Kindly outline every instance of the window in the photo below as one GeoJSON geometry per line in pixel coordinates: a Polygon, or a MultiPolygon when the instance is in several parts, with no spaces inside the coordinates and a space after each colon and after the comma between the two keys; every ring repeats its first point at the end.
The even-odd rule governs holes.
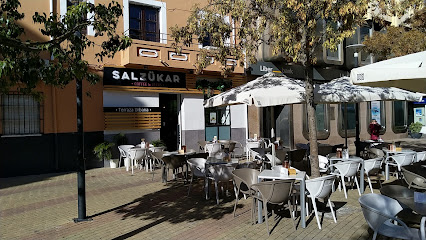
{"type": "Polygon", "coordinates": [[[160,41],[159,33],[159,12],[157,8],[149,7],[151,6],[137,5],[131,4],[129,8],[129,34],[131,38],[149,41],[158,42],[160,41]]]}
{"type": "Polygon", "coordinates": [[[375,119],[382,127],[380,131],[381,135],[385,134],[386,130],[386,115],[385,102],[383,101],[373,101],[367,103],[367,115],[366,122],[367,130],[370,134],[370,130],[369,125],[370,124],[372,119],[375,119]]]}
{"type": "Polygon", "coordinates": [[[216,135],[218,140],[230,140],[230,129],[231,131],[230,122],[230,106],[220,108],[209,108],[205,109],[205,141],[211,141],[216,135]]]}
{"type": "MultiPolygon", "coordinates": [[[[322,139],[327,139],[330,135],[329,131],[330,127],[329,108],[329,104],[317,104],[316,106],[316,110],[317,132],[317,137],[319,140],[322,139]]],[[[303,118],[303,134],[306,139],[309,139],[308,118],[307,112],[306,105],[304,105],[303,118]]]]}
{"type": "MultiPolygon", "coordinates": [[[[323,58],[325,63],[329,64],[342,65],[343,63],[343,56],[342,43],[339,43],[336,47],[338,48],[335,50],[328,49],[324,47],[323,50],[323,58]]],[[[340,23],[339,22],[335,22],[331,24],[333,28],[337,29],[340,27],[340,23]]],[[[324,27],[326,27],[326,23],[324,20],[324,27]]]]}
{"type": "Polygon", "coordinates": [[[40,103],[31,96],[29,95],[24,95],[16,93],[4,95],[1,96],[1,105],[2,135],[19,135],[34,134],[38,134],[42,132],[41,127],[42,127],[41,108],[40,103]]]}
{"type": "Polygon", "coordinates": [[[167,19],[166,15],[167,11],[167,7],[166,2],[162,1],[152,0],[123,0],[123,13],[124,33],[133,38],[140,39],[148,41],[154,41],[154,40],[144,39],[138,37],[144,37],[143,33],[146,29],[150,39],[155,38],[155,42],[159,42],[163,44],[167,44],[167,19]],[[143,23],[144,19],[144,15],[140,12],[148,8],[148,16],[147,16],[145,11],[145,18],[148,17],[148,26],[143,23]],[[132,12],[132,17],[130,8],[136,8],[132,12]],[[154,15],[154,11],[157,16],[155,19],[154,15]],[[149,29],[143,28],[141,28],[145,26],[149,29]],[[131,25],[130,21],[134,22],[131,25]],[[153,27],[156,27],[155,32],[153,27]]]}
{"type": "Polygon", "coordinates": [[[407,131],[407,103],[404,101],[395,101],[392,103],[393,109],[393,119],[392,126],[393,132],[398,133],[403,133],[407,131]]]}
{"type": "MultiPolygon", "coordinates": [[[[368,37],[372,35],[372,28],[371,28],[368,26],[362,26],[364,27],[360,27],[360,43],[361,43],[368,37]]],[[[372,55],[369,52],[365,51],[361,51],[360,57],[361,59],[361,63],[364,65],[368,64],[373,63],[372,59],[372,55]]]]}
{"type": "MultiPolygon", "coordinates": [[[[78,5],[81,2],[88,2],[94,4],[94,0],[60,0],[60,14],[61,16],[65,16],[69,7],[74,5],[78,5]]],[[[86,29],[82,31],[82,34],[86,34],[92,36],[96,35],[95,34],[94,28],[93,25],[89,25],[86,29]]],[[[82,16],[85,17],[87,19],[89,19],[93,17],[93,13],[88,13],[87,16],[82,16]]]]}
{"type": "Polygon", "coordinates": [[[346,112],[347,112],[348,121],[347,122],[347,137],[355,137],[356,135],[356,116],[355,118],[356,112],[356,104],[354,103],[348,103],[344,104],[339,104],[338,121],[338,130],[339,134],[341,137],[345,137],[345,130],[346,112]],[[347,110],[345,111],[345,105],[347,110]]]}
{"type": "MultiPolygon", "coordinates": [[[[71,6],[75,6],[79,5],[82,2],[84,1],[82,0],[67,0],[67,9],[71,7],[71,6]]],[[[81,31],[81,35],[82,34],[86,35],[87,33],[87,29],[85,29],[81,31]]],[[[86,21],[87,20],[87,16],[82,16],[82,19],[83,17],[86,21]]]]}

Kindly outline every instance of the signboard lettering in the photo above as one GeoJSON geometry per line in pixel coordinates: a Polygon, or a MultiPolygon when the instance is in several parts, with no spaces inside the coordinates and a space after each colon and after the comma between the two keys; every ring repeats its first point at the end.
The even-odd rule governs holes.
{"type": "Polygon", "coordinates": [[[104,107],[104,112],[109,112],[126,113],[130,113],[147,112],[160,112],[160,108],[156,107],[104,107]]]}
{"type": "Polygon", "coordinates": [[[153,70],[137,69],[119,68],[105,67],[104,70],[103,84],[106,85],[136,86],[149,87],[159,87],[182,88],[186,88],[186,84],[185,73],[160,71],[153,70]]]}

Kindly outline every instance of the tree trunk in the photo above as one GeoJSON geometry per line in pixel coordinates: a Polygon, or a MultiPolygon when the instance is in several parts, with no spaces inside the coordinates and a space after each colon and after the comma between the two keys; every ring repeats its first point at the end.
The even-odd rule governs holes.
{"type": "Polygon", "coordinates": [[[319,167],[318,155],[317,134],[316,116],[315,112],[314,99],[314,90],[313,79],[309,77],[309,72],[310,64],[306,64],[304,72],[305,72],[305,79],[306,99],[306,103],[308,118],[309,141],[310,143],[310,155],[311,175],[312,179],[320,176],[319,167]]]}

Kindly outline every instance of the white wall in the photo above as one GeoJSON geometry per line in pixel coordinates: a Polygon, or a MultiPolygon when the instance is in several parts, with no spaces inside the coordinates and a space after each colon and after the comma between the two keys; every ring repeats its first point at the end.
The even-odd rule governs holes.
{"type": "Polygon", "coordinates": [[[145,93],[129,92],[107,91],[103,91],[103,106],[106,107],[159,107],[159,93],[149,93],[143,92],[145,93]]]}
{"type": "Polygon", "coordinates": [[[230,106],[231,116],[231,128],[247,128],[247,106],[244,104],[241,104],[237,105],[232,105],[230,106]]]}
{"type": "Polygon", "coordinates": [[[197,95],[185,94],[182,95],[183,99],[181,108],[182,124],[182,130],[203,130],[205,125],[204,118],[203,96],[198,94],[197,95]]]}

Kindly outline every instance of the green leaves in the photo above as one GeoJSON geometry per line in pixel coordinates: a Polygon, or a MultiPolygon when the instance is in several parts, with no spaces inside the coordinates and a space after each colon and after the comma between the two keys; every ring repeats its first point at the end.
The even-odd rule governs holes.
{"type": "MultiPolygon", "coordinates": [[[[27,38],[25,33],[28,29],[22,28],[16,21],[23,19],[24,15],[18,11],[20,4],[18,0],[2,0],[0,12],[0,53],[2,57],[0,63],[0,91],[6,92],[13,86],[19,85],[21,90],[35,94],[34,88],[41,82],[50,85],[63,87],[76,78],[85,79],[92,83],[99,81],[99,76],[89,71],[89,63],[82,59],[87,49],[97,46],[101,49],[95,56],[100,62],[106,57],[113,57],[117,52],[130,46],[131,42],[129,38],[116,33],[118,20],[122,13],[120,5],[114,1],[106,5],[95,5],[84,1],[77,5],[69,6],[66,16],[60,16],[56,14],[48,15],[36,12],[32,17],[35,24],[41,24],[40,33],[50,38],[45,41],[27,38]],[[101,38],[88,38],[86,34],[87,28],[92,25],[95,31],[95,36],[105,36],[101,38]]],[[[30,29],[35,31],[36,27],[30,29]]]]}

